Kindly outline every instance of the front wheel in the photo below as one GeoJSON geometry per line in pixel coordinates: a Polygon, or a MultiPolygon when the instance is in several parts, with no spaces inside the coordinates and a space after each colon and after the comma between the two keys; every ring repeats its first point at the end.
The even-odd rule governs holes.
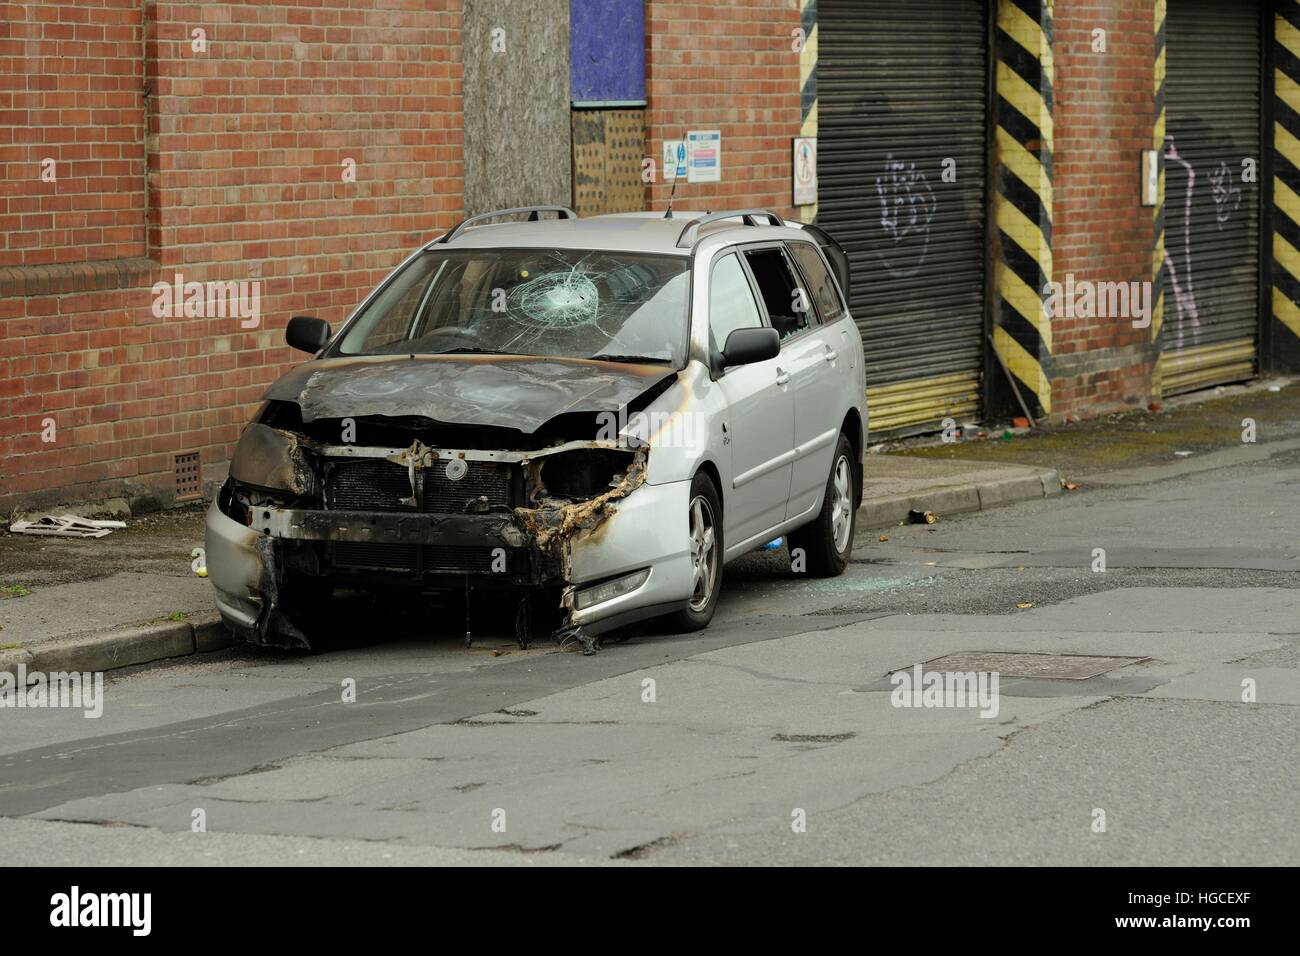
{"type": "Polygon", "coordinates": [[[688,511],[689,548],[692,570],[692,592],[688,606],[668,616],[666,620],[670,626],[679,631],[694,631],[706,628],[713,616],[720,596],[721,586],[723,543],[722,532],[722,511],[717,491],[711,479],[705,474],[699,472],[692,481],[688,511]]]}
{"type": "Polygon", "coordinates": [[[840,575],[846,567],[851,554],[856,522],[855,474],[852,459],[852,447],[846,437],[841,434],[837,444],[820,512],[813,522],[790,534],[791,563],[797,566],[798,560],[797,549],[802,550],[807,572],[815,576],[831,577],[840,575]]]}

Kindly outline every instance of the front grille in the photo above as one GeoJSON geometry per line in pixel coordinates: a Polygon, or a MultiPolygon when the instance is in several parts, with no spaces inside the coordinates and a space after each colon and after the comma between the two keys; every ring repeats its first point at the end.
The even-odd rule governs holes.
{"type": "Polygon", "coordinates": [[[421,571],[435,573],[483,574],[509,572],[511,568],[510,552],[504,551],[504,561],[498,561],[494,569],[494,547],[460,547],[377,543],[337,542],[335,546],[334,565],[345,568],[393,571],[421,571]]]}
{"type": "MultiPolygon", "coordinates": [[[[412,496],[407,467],[382,459],[363,459],[338,462],[326,482],[326,504],[331,510],[398,512],[412,510],[401,501],[412,496]]],[[[468,471],[459,481],[451,481],[446,474],[446,463],[439,461],[423,472],[424,485],[421,511],[442,514],[461,514],[469,510],[470,503],[477,503],[473,511],[501,509],[511,507],[511,474],[507,465],[491,462],[467,461],[468,471]]]]}
{"type": "MultiPolygon", "coordinates": [[[[494,548],[484,547],[454,547],[425,545],[423,551],[426,571],[487,574],[493,572],[494,548]]],[[[504,551],[504,568],[499,562],[497,568],[498,572],[510,570],[509,551],[504,551]]]]}
{"type": "Polygon", "coordinates": [[[414,571],[418,565],[418,549],[417,545],[349,542],[340,542],[335,545],[335,564],[342,567],[365,569],[414,571]]]}

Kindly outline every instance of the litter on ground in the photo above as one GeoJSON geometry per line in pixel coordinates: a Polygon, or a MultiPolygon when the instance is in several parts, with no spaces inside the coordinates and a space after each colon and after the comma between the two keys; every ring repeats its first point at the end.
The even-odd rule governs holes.
{"type": "Polygon", "coordinates": [[[34,521],[15,521],[10,526],[10,532],[18,534],[85,538],[99,538],[110,534],[113,529],[126,528],[126,523],[122,521],[86,519],[71,515],[45,515],[34,521]]]}

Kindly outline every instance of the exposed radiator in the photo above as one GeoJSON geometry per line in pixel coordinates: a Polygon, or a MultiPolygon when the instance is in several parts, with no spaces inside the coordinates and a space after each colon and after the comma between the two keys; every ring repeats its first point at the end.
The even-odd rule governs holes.
{"type": "Polygon", "coordinates": [[[446,475],[446,463],[438,462],[424,473],[423,511],[433,513],[465,513],[469,502],[486,498],[486,508],[508,508],[511,504],[511,487],[509,466],[492,462],[470,461],[465,475],[458,481],[450,481],[446,475]]]}
{"type": "MultiPolygon", "coordinates": [[[[505,568],[498,559],[494,568],[494,549],[490,546],[461,547],[373,542],[336,542],[333,547],[333,565],[348,569],[434,573],[486,574],[511,570],[508,552],[505,568]]],[[[324,500],[327,510],[389,512],[407,512],[413,510],[401,502],[412,495],[407,467],[383,459],[350,459],[337,462],[326,479],[324,500]]],[[[438,514],[459,514],[511,507],[511,466],[492,462],[466,462],[468,469],[459,481],[448,480],[445,461],[424,470],[420,512],[438,514]]]]}
{"type": "MultiPolygon", "coordinates": [[[[327,509],[394,512],[411,510],[400,502],[412,494],[407,467],[386,460],[360,459],[337,462],[326,482],[325,499],[327,509]]],[[[465,474],[458,482],[447,479],[445,463],[439,462],[423,472],[424,484],[421,511],[442,514],[461,514],[467,511],[471,502],[483,502],[472,510],[509,508],[511,504],[511,477],[508,465],[491,462],[471,461],[465,474]]]]}
{"type": "Polygon", "coordinates": [[[325,503],[329,510],[345,510],[397,512],[412,510],[401,503],[401,499],[412,496],[407,468],[395,463],[378,459],[360,459],[341,462],[335,465],[325,484],[325,503]]]}

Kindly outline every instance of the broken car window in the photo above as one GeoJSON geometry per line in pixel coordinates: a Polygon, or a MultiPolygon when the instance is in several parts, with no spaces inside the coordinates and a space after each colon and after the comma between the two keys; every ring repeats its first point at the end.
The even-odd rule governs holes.
{"type": "Polygon", "coordinates": [[[388,283],[341,339],[338,355],[474,353],[570,357],[639,357],[682,365],[685,358],[689,282],[686,258],[586,250],[508,249],[448,251],[436,246],[414,259],[388,283]]]}
{"type": "Polygon", "coordinates": [[[793,266],[782,248],[773,247],[747,250],[745,255],[766,307],[771,325],[777,329],[782,340],[807,328],[809,324],[808,311],[811,307],[804,292],[799,286],[793,266]]]}

